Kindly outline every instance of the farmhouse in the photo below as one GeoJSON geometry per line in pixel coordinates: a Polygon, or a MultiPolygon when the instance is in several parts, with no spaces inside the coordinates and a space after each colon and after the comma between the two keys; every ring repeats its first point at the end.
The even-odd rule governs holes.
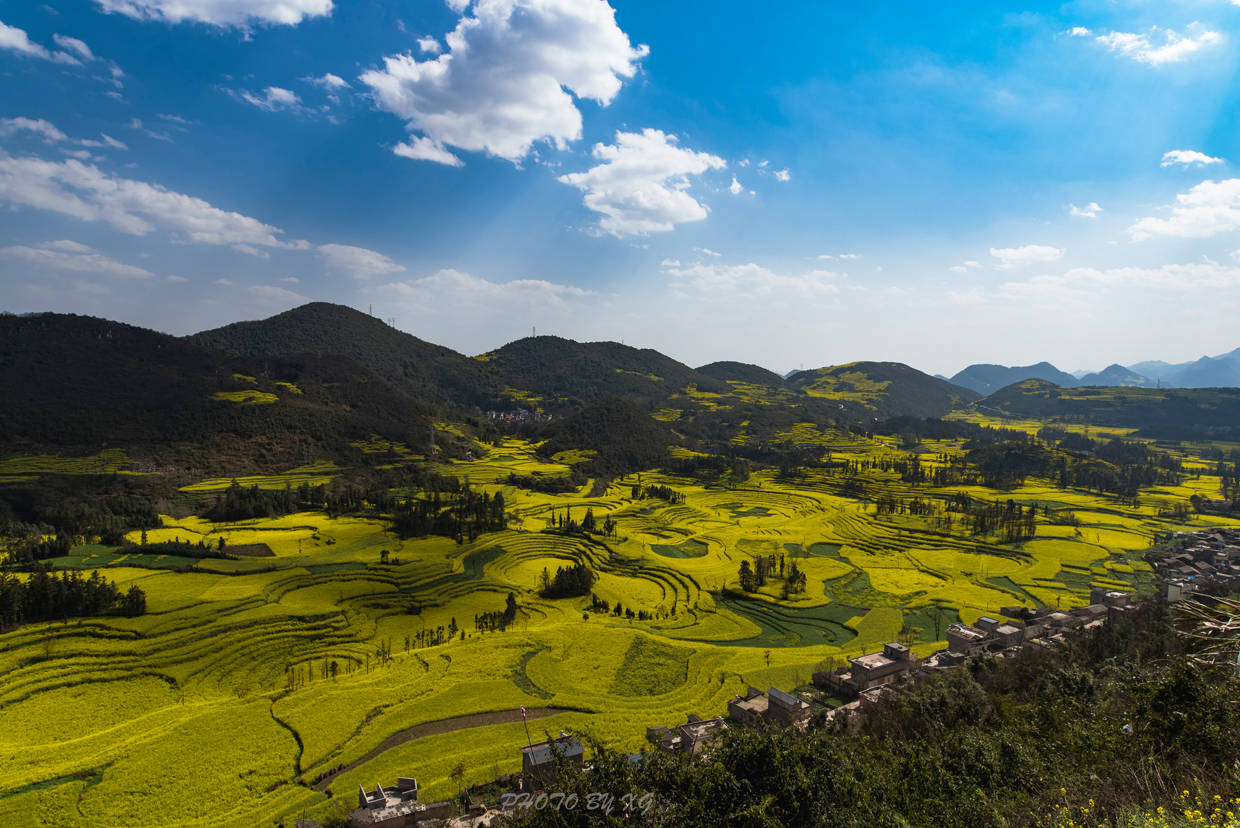
{"type": "Polygon", "coordinates": [[[698,755],[708,748],[711,741],[727,729],[727,723],[724,717],[705,720],[696,714],[690,713],[684,725],[668,727],[647,727],[647,739],[661,749],[671,752],[683,752],[692,755],[698,755]]]}
{"type": "Polygon", "coordinates": [[[554,780],[557,753],[565,761],[570,762],[580,767],[584,759],[584,749],[580,741],[561,732],[558,738],[522,747],[522,770],[527,776],[544,784],[549,784],[554,780]]]}
{"type": "Polygon", "coordinates": [[[740,725],[748,727],[759,727],[767,724],[802,729],[807,728],[813,713],[808,703],[772,686],[766,694],[750,685],[744,697],[737,696],[728,702],[728,718],[740,725]]]}
{"type": "Polygon", "coordinates": [[[347,828],[409,828],[431,820],[439,820],[451,815],[453,808],[450,802],[423,804],[418,802],[418,783],[413,777],[398,777],[396,785],[391,787],[376,785],[373,792],[359,786],[359,807],[347,816],[347,828]]]}
{"type": "Polygon", "coordinates": [[[864,655],[850,659],[851,670],[843,673],[815,673],[813,679],[816,685],[830,692],[839,692],[854,696],[872,689],[898,682],[919,665],[921,661],[912,656],[907,646],[896,642],[890,642],[884,645],[883,651],[864,655]]]}

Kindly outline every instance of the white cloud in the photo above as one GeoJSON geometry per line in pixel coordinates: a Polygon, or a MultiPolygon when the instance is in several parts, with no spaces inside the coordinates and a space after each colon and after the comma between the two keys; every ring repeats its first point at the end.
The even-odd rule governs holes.
{"type": "Polygon", "coordinates": [[[1093,306],[1101,293],[1110,290],[1121,291],[1130,295],[1133,290],[1162,290],[1180,292],[1207,290],[1234,289],[1240,287],[1240,267],[1223,265],[1213,262],[1201,262],[1186,264],[1170,264],[1152,268],[1132,267],[1108,268],[1073,268],[1059,275],[1042,275],[1022,282],[1008,282],[1001,285],[995,298],[1000,301],[1013,299],[1038,300],[1053,304],[1065,302],[1075,302],[1093,306]]]}
{"type": "Polygon", "coordinates": [[[252,92],[244,90],[238,92],[241,98],[259,108],[271,112],[279,110],[299,110],[301,103],[299,97],[290,90],[273,86],[265,87],[264,94],[260,96],[252,92]]]}
{"type": "Polygon", "coordinates": [[[287,307],[301,305],[310,301],[309,297],[303,296],[285,288],[273,285],[259,285],[247,287],[247,293],[257,301],[266,306],[274,306],[287,307]]]}
{"type": "Polygon", "coordinates": [[[171,136],[166,133],[153,130],[144,126],[142,121],[136,117],[131,119],[129,126],[133,129],[138,130],[151,137],[157,140],[168,142],[172,141],[171,136]]]}
{"type": "Polygon", "coordinates": [[[0,49],[6,49],[30,56],[59,63],[73,65],[81,65],[81,61],[69,53],[58,51],[53,52],[41,45],[30,40],[25,30],[17,27],[9,26],[0,21],[0,49]]]}
{"type": "Polygon", "coordinates": [[[1000,260],[997,266],[1001,269],[1012,269],[1035,264],[1042,264],[1059,260],[1066,253],[1064,249],[1043,245],[1027,245],[1016,248],[990,248],[990,254],[1000,260]]]}
{"type": "Polygon", "coordinates": [[[1068,33],[1072,36],[1081,37],[1091,36],[1092,32],[1089,28],[1078,26],[1071,28],[1068,33]]]}
{"type": "Polygon", "coordinates": [[[729,187],[729,191],[734,195],[738,195],[743,192],[744,188],[739,182],[735,176],[733,176],[731,184],[729,187]]]}
{"type": "Polygon", "coordinates": [[[279,281],[286,283],[293,284],[299,284],[301,280],[296,277],[291,276],[287,277],[282,277],[279,281]]]}
{"type": "Polygon", "coordinates": [[[603,162],[585,172],[560,176],[560,181],[583,190],[585,207],[604,215],[599,224],[600,231],[618,236],[670,231],[678,224],[706,219],[709,210],[687,193],[689,176],[725,167],[725,162],[716,156],[679,147],[675,136],[653,129],[646,129],[639,133],[617,132],[615,145],[596,144],[591,155],[603,162]]]}
{"type": "Polygon", "coordinates": [[[563,306],[572,301],[593,295],[592,291],[542,280],[515,280],[507,282],[495,282],[451,269],[444,269],[430,276],[408,281],[389,283],[376,288],[377,292],[394,302],[425,312],[438,313],[440,309],[450,314],[456,311],[511,316],[517,311],[543,310],[550,307],[563,306]]]}
{"type": "Polygon", "coordinates": [[[229,286],[233,286],[234,283],[230,280],[225,278],[218,278],[215,283],[219,285],[227,287],[229,286]]]}
{"type": "Polygon", "coordinates": [[[53,40],[60,48],[70,52],[74,52],[80,57],[88,61],[94,60],[95,56],[86,43],[79,39],[59,34],[53,34],[53,40]]]}
{"type": "Polygon", "coordinates": [[[22,117],[0,119],[0,136],[7,136],[23,131],[32,132],[42,136],[43,140],[49,143],[54,143],[69,140],[65,134],[48,121],[41,119],[34,119],[22,117]]]}
{"type": "Polygon", "coordinates": [[[42,243],[35,248],[22,245],[0,248],[0,254],[21,259],[41,267],[64,271],[96,273],[135,279],[148,279],[154,276],[150,271],[114,260],[85,245],[67,240],[42,243]]]}
{"type": "Polygon", "coordinates": [[[168,275],[165,280],[172,283],[181,284],[187,283],[190,281],[185,277],[173,274],[175,275],[168,275]]]}
{"type": "Polygon", "coordinates": [[[663,270],[671,279],[670,287],[682,295],[693,293],[701,298],[728,301],[739,298],[754,299],[765,296],[794,296],[802,298],[819,298],[840,293],[839,281],[845,278],[842,274],[818,270],[791,276],[778,274],[767,268],[753,263],[738,265],[707,264],[699,263],[686,266],[670,265],[665,261],[663,270]]]}
{"type": "Polygon", "coordinates": [[[409,143],[399,143],[392,149],[396,155],[416,160],[424,160],[455,167],[462,167],[464,162],[437,142],[422,136],[412,136],[409,143]]]}
{"type": "Polygon", "coordinates": [[[694,247],[693,251],[705,256],[714,257],[720,257],[721,254],[708,248],[700,247],[694,247]]]}
{"type": "Polygon", "coordinates": [[[821,260],[855,260],[859,258],[859,254],[853,253],[844,253],[840,254],[822,254],[816,257],[821,260]]]}
{"type": "Polygon", "coordinates": [[[1100,212],[1104,211],[1102,207],[1095,202],[1092,202],[1082,207],[1072,204],[1067,205],[1066,209],[1069,215],[1075,217],[1092,218],[1096,218],[1100,212]]]}
{"type": "Polygon", "coordinates": [[[790,171],[786,168],[774,172],[775,177],[782,182],[786,182],[790,181],[790,171]]]}
{"type": "MultiPolygon", "coordinates": [[[[526,156],[535,141],[548,140],[561,147],[581,136],[582,121],[573,96],[607,106],[647,52],[646,46],[634,47],[615,21],[615,12],[605,0],[477,0],[446,39],[448,52],[422,62],[408,54],[385,57],[383,68],[365,72],[360,79],[370,88],[379,107],[405,120],[409,129],[423,134],[434,146],[484,152],[516,163],[526,156]]],[[[460,2],[453,9],[463,14],[468,3],[460,2]]]]}
{"type": "Polygon", "coordinates": [[[1224,232],[1240,229],[1240,179],[1228,179],[1221,181],[1203,181],[1186,192],[1177,195],[1176,203],[1164,209],[1170,210],[1170,216],[1165,218],[1155,217],[1142,218],[1129,228],[1130,237],[1136,242],[1155,236],[1168,236],[1186,238],[1205,238],[1224,232]]]}
{"type": "Polygon", "coordinates": [[[303,241],[289,241],[279,238],[283,231],[245,215],[219,209],[200,199],[165,189],[161,186],[110,175],[92,165],[73,160],[54,162],[32,157],[17,158],[0,155],[0,201],[14,205],[49,210],[87,221],[103,221],[121,232],[144,236],[159,227],[192,242],[221,245],[249,244],[260,247],[303,249],[309,246],[303,241]]]}
{"type": "Polygon", "coordinates": [[[304,80],[323,88],[331,90],[344,89],[351,89],[346,80],[338,75],[327,72],[324,76],[317,78],[306,78],[304,80]]]}
{"type": "Polygon", "coordinates": [[[235,244],[231,245],[233,249],[244,254],[256,257],[257,258],[266,259],[270,258],[270,254],[266,251],[249,244],[235,244]]]}
{"type": "Polygon", "coordinates": [[[1166,167],[1176,165],[1188,166],[1192,165],[1201,166],[1223,163],[1224,159],[1217,157],[1212,157],[1195,150],[1173,150],[1165,153],[1162,157],[1161,166],[1166,167]]]}
{"type": "Polygon", "coordinates": [[[358,279],[365,279],[373,276],[401,272],[406,269],[384,255],[375,251],[360,247],[336,244],[325,244],[318,247],[318,251],[333,268],[346,272],[358,279]]]}
{"type": "Polygon", "coordinates": [[[418,45],[422,53],[438,55],[442,51],[442,46],[436,38],[428,35],[417,39],[418,45]]]}
{"type": "Polygon", "coordinates": [[[1205,29],[1194,22],[1188,35],[1181,35],[1172,30],[1152,27],[1148,34],[1121,32],[1112,32],[1095,37],[1096,42],[1106,46],[1112,51],[1146,64],[1156,66],[1183,61],[1193,54],[1207,47],[1219,44],[1223,41],[1222,35],[1215,31],[1205,29]]]}
{"type": "Polygon", "coordinates": [[[222,27],[245,27],[253,23],[296,25],[306,18],[330,15],[333,8],[332,0],[222,0],[96,0],[103,12],[118,13],[140,20],[155,20],[171,23],[194,21],[222,27]]]}

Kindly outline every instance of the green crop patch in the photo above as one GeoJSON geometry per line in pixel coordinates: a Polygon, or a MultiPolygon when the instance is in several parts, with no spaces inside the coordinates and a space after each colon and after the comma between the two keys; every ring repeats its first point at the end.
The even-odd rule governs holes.
{"type": "Polygon", "coordinates": [[[693,651],[689,648],[670,645],[645,635],[636,635],[626,652],[609,691],[617,696],[642,697],[663,695],[673,691],[685,683],[688,677],[688,663],[693,651]]]}

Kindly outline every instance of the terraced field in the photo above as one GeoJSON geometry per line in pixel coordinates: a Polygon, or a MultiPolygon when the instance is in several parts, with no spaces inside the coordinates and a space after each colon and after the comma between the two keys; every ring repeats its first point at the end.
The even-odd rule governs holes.
{"type": "MultiPolygon", "coordinates": [[[[1152,579],[1140,555],[1156,531],[1239,523],[1199,517],[1180,524],[1158,513],[1194,493],[1217,494],[1218,480],[1205,475],[1142,494],[1141,507],[1036,480],[1001,497],[1046,507],[1034,538],[1019,544],[942,528],[910,514],[877,515],[872,501],[850,496],[836,472],[814,469],[792,483],[762,471],[737,488],[710,487],[647,470],[642,485],[665,484],[684,496],[683,503],[631,498],[636,475],[556,496],[507,486],[508,475],[560,477],[585,455],[539,460],[528,443],[510,439],[480,458],[437,466],[488,491],[503,491],[509,528],[460,544],[446,538],[399,539],[376,520],[307,513],[226,524],[169,515],[147,540],[225,540],[228,547],[264,544],[271,556],[197,561],[86,545],[55,564],[102,571],[120,585],[140,584],[149,599],[146,616],[28,625],[0,635],[0,825],[246,826],[347,813],[358,785],[415,774],[429,800],[452,795],[451,769],[461,761],[472,783],[518,768],[525,731],[512,714],[521,705],[539,712],[530,731],[583,730],[619,747],[639,749],[645,725],[669,724],[690,712],[717,714],[747,684],[791,687],[805,682],[819,663],[873,650],[890,640],[906,640],[920,652],[937,649],[947,625],[1014,605],[1081,606],[1093,585],[1147,589],[1152,579]],[[584,561],[597,573],[596,596],[649,619],[588,612],[589,598],[542,599],[536,590],[542,570],[584,561]],[[751,595],[739,593],[738,566],[761,555],[806,573],[805,590],[785,597],[778,574],[751,595]],[[615,520],[614,535],[573,536],[552,530],[552,514],[585,515],[615,520]],[[510,592],[519,604],[516,623],[505,632],[477,632],[474,617],[503,610],[510,592]],[[442,628],[457,632],[437,646],[418,646],[419,635],[442,628]],[[1080,525],[1054,523],[1055,513],[1071,511],[1080,525]]],[[[824,452],[874,457],[899,454],[893,444],[796,428],[789,439],[822,442],[824,452]]],[[[946,498],[960,490],[907,485],[891,472],[862,472],[867,497],[946,498]]],[[[243,483],[273,487],[329,480],[342,470],[319,463],[243,483]]],[[[55,465],[54,458],[22,458],[0,468],[24,476],[55,465]]],[[[211,479],[187,488],[205,497],[232,482],[211,479]]],[[[124,456],[89,461],[121,468],[124,456]]],[[[970,496],[995,499],[998,493],[975,487],[970,496]]],[[[405,455],[377,442],[372,450],[405,455]]]]}

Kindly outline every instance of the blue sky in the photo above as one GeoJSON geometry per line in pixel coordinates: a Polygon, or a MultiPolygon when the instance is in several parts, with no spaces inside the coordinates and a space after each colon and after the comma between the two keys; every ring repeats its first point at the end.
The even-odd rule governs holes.
{"type": "Polygon", "coordinates": [[[1042,4],[806,4],[775,14],[752,3],[573,0],[424,0],[399,4],[321,0],[3,0],[0,16],[0,309],[18,312],[53,310],[105,316],[181,334],[325,299],[367,309],[416,335],[474,355],[531,331],[652,347],[693,365],[726,358],[786,369],[883,358],[950,375],[970,362],[1025,363],[1048,359],[1068,370],[1150,359],[1184,360],[1240,347],[1235,320],[1240,304],[1240,83],[1240,0],[1042,4]]]}

